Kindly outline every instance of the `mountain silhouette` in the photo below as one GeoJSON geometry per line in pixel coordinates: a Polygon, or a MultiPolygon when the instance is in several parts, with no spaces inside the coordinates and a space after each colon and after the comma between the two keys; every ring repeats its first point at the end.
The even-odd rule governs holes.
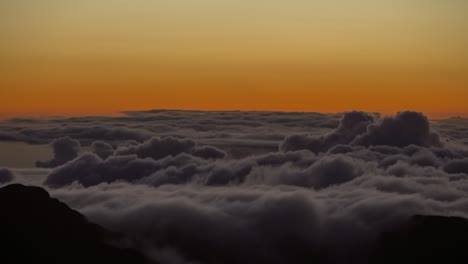
{"type": "Polygon", "coordinates": [[[13,184],[0,189],[0,233],[1,263],[77,263],[104,263],[123,264],[130,263],[134,264],[145,263],[143,256],[134,250],[128,249],[121,249],[107,243],[112,239],[116,238],[117,234],[110,232],[99,226],[90,222],[82,215],[56,199],[51,198],[45,190],[39,187],[30,187],[17,184],[13,184]]]}
{"type": "Polygon", "coordinates": [[[376,246],[376,250],[370,263],[390,264],[399,263],[468,263],[468,220],[463,218],[457,217],[431,216],[416,215],[406,222],[397,227],[393,230],[382,233],[379,241],[376,246]]]}

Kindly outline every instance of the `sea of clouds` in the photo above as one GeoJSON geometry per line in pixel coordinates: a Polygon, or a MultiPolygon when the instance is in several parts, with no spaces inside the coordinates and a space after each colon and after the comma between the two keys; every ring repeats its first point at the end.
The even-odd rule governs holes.
{"type": "Polygon", "coordinates": [[[126,235],[127,239],[120,242],[141,249],[149,258],[161,263],[313,263],[365,263],[371,247],[381,232],[416,214],[468,217],[468,120],[460,118],[432,121],[420,113],[407,111],[384,117],[373,113],[353,112],[337,114],[268,112],[157,111],[129,112],[120,117],[82,117],[78,118],[14,119],[0,123],[0,140],[50,145],[55,155],[49,159],[36,161],[36,169],[16,168],[0,168],[0,184],[16,182],[44,187],[55,197],[87,216],[91,221],[126,235]]]}

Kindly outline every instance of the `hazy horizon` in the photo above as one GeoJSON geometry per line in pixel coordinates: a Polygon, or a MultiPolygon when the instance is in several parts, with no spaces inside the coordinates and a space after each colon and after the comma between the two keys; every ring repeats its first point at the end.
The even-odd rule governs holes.
{"type": "MultiPolygon", "coordinates": [[[[294,113],[312,113],[335,114],[340,114],[353,111],[362,111],[358,109],[350,109],[342,111],[332,112],[327,112],[300,110],[290,111],[292,110],[272,109],[217,109],[208,109],[210,110],[202,109],[175,109],[155,108],[153,109],[136,109],[116,111],[91,112],[81,111],[71,113],[69,112],[46,112],[24,113],[26,112],[11,113],[5,112],[0,114],[0,121],[7,121],[7,120],[20,118],[44,119],[56,117],[99,117],[106,116],[113,117],[126,116],[126,113],[131,112],[160,111],[180,111],[211,112],[271,112],[294,113]]],[[[424,114],[431,120],[440,120],[454,118],[468,118],[468,113],[460,112],[421,112],[424,114]]],[[[382,116],[391,116],[404,111],[411,111],[411,109],[404,109],[400,110],[397,110],[393,112],[367,111],[362,112],[374,113],[378,113],[382,116]]]]}

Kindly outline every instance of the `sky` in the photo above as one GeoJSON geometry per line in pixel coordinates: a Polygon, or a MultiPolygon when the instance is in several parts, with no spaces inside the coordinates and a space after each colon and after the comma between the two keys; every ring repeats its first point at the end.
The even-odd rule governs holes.
{"type": "Polygon", "coordinates": [[[436,1],[432,0],[327,0],[308,1],[302,0],[252,0],[248,1],[216,0],[40,0],[0,0],[0,118],[13,116],[107,114],[125,110],[157,109],[244,110],[269,110],[335,112],[352,110],[377,111],[388,113],[409,109],[424,112],[431,117],[454,115],[468,116],[468,25],[466,21],[468,2],[463,0],[436,1]]]}

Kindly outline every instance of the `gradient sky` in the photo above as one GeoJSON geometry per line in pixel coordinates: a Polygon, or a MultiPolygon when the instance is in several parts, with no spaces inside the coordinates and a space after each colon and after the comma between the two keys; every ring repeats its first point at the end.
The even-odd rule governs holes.
{"type": "Polygon", "coordinates": [[[100,114],[118,111],[157,108],[213,110],[218,109],[320,111],[331,112],[355,109],[388,112],[406,109],[421,110],[434,117],[455,114],[468,115],[468,24],[466,20],[468,1],[458,0],[248,0],[0,0],[0,116],[67,114],[100,114]]]}

